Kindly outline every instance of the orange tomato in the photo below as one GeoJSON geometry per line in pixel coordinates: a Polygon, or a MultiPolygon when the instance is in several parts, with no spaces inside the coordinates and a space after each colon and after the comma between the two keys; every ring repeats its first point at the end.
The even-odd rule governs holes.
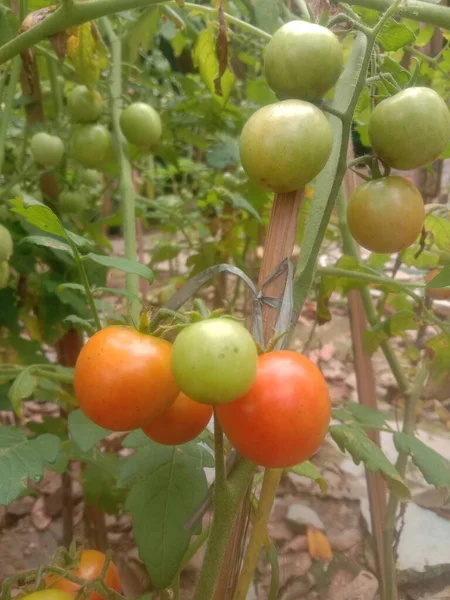
{"type": "Polygon", "coordinates": [[[331,415],[331,407],[328,389],[324,378],[318,368],[305,356],[292,351],[276,351],[259,356],[256,379],[250,391],[241,398],[228,404],[216,407],[217,416],[225,434],[236,450],[249,460],[259,465],[270,468],[284,468],[298,464],[308,459],[317,451],[326,435],[331,415]]]}
{"type": "Polygon", "coordinates": [[[140,428],[167,409],[175,400],[179,391],[172,375],[171,366],[172,345],[166,340],[143,334],[132,328],[121,326],[111,326],[100,331],[90,338],[81,351],[75,366],[74,383],[75,392],[81,409],[95,424],[114,431],[125,431],[140,428]]]}
{"type": "Polygon", "coordinates": [[[197,437],[205,428],[211,419],[213,412],[212,406],[199,403],[194,401],[184,394],[180,392],[175,401],[164,413],[154,419],[147,425],[143,429],[147,436],[158,443],[166,445],[177,445],[186,443],[197,437]]]}

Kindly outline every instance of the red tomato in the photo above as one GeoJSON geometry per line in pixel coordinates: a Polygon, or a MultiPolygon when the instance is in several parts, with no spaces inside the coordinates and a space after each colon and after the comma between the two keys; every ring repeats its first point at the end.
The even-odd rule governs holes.
{"type": "Polygon", "coordinates": [[[254,384],[247,394],[234,402],[216,407],[218,417],[224,432],[233,446],[245,457],[256,464],[271,468],[284,468],[298,464],[308,459],[317,451],[326,435],[331,415],[331,407],[327,385],[319,369],[305,356],[292,351],[276,351],[259,356],[257,374],[254,384]]]}
{"type": "Polygon", "coordinates": [[[95,424],[114,431],[126,431],[140,428],[162,413],[174,402],[179,391],[173,378],[171,368],[172,345],[166,340],[143,334],[132,328],[121,326],[111,326],[100,331],[90,338],[81,351],[75,366],[74,383],[75,392],[81,409],[95,424]]]}
{"type": "MultiPolygon", "coordinates": [[[[100,576],[105,560],[105,554],[95,550],[82,550],[79,555],[79,559],[77,567],[71,570],[73,574],[87,581],[91,581],[100,576]]],[[[45,583],[51,588],[65,591],[75,595],[80,586],[68,580],[54,575],[46,577],[45,583]]],[[[105,576],[104,581],[107,586],[119,592],[121,587],[119,573],[116,566],[110,561],[105,576]]],[[[103,597],[96,593],[91,593],[86,600],[104,600],[103,597]]]]}
{"type": "Polygon", "coordinates": [[[212,406],[199,403],[194,401],[184,394],[180,392],[175,401],[163,414],[152,420],[150,424],[144,427],[143,430],[149,438],[161,444],[168,445],[177,445],[186,443],[197,437],[205,428],[208,424],[212,416],[213,410],[212,406]]]}

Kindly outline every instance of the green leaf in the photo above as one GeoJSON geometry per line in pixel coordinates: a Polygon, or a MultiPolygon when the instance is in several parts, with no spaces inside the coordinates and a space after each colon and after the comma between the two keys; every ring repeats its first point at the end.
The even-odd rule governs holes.
{"type": "Polygon", "coordinates": [[[84,452],[86,452],[93,448],[97,443],[109,435],[111,431],[105,429],[95,424],[80,410],[75,410],[69,414],[68,421],[68,426],[70,437],[79,448],[84,452]]]}
{"type": "Polygon", "coordinates": [[[125,500],[126,493],[124,489],[118,488],[117,481],[119,473],[120,461],[117,455],[104,453],[97,455],[94,461],[90,462],[84,470],[82,479],[84,495],[85,500],[88,504],[99,507],[102,511],[108,514],[117,514],[125,500]]]}
{"type": "Polygon", "coordinates": [[[375,429],[382,429],[386,427],[386,417],[381,412],[376,409],[368,407],[355,403],[351,403],[346,406],[348,407],[354,420],[358,422],[359,425],[364,428],[375,429]]]}
{"type": "Polygon", "coordinates": [[[227,192],[227,196],[230,198],[233,208],[242,210],[248,213],[256,219],[260,223],[262,223],[262,219],[256,210],[241,194],[234,192],[227,192]]]}
{"type": "Polygon", "coordinates": [[[424,477],[427,482],[437,488],[446,488],[450,489],[450,464],[448,460],[416,438],[412,435],[396,432],[393,437],[395,445],[398,451],[409,455],[424,477]]]}
{"type": "Polygon", "coordinates": [[[239,164],[240,158],[238,144],[237,140],[229,136],[221,135],[222,139],[207,150],[206,155],[206,163],[211,167],[218,170],[222,170],[227,167],[239,164]]]}
{"type": "Polygon", "coordinates": [[[407,330],[416,330],[418,327],[417,316],[413,311],[407,310],[403,310],[395,313],[378,323],[374,326],[364,331],[363,336],[364,349],[366,353],[371,354],[385,341],[392,337],[397,336],[403,333],[407,330]]]}
{"type": "Polygon", "coordinates": [[[348,451],[356,464],[363,462],[366,469],[372,472],[378,472],[385,480],[387,484],[399,498],[408,498],[410,494],[407,486],[393,465],[391,464],[382,451],[375,443],[371,441],[362,428],[356,424],[350,425],[331,425],[329,431],[332,437],[342,451],[348,451]]]}
{"type": "Polygon", "coordinates": [[[315,466],[309,461],[306,461],[298,465],[285,469],[286,472],[292,472],[300,476],[305,477],[314,481],[319,485],[321,491],[324,493],[328,490],[328,484],[324,478],[315,466]]]}
{"type": "Polygon", "coordinates": [[[450,286],[450,265],[448,265],[443,268],[441,272],[434,276],[432,280],[427,283],[426,288],[438,289],[445,288],[450,286]]]}
{"type": "Polygon", "coordinates": [[[433,214],[428,214],[425,219],[425,223],[424,226],[426,230],[432,233],[434,242],[440,249],[447,250],[450,248],[450,223],[447,219],[437,216],[433,214]]]}
{"type": "Polygon", "coordinates": [[[207,490],[207,483],[204,471],[203,451],[198,445],[191,443],[175,447],[163,446],[152,442],[147,437],[147,443],[138,447],[134,455],[125,461],[120,470],[119,486],[131,488],[126,501],[126,509],[130,511],[133,521],[133,533],[138,546],[140,558],[144,561],[152,581],[157,588],[164,588],[170,585],[177,572],[181,560],[189,545],[191,533],[185,530],[184,525],[186,520],[205,497],[207,490]]]}
{"type": "Polygon", "coordinates": [[[82,318],[77,315],[72,314],[65,317],[64,322],[73,324],[75,326],[85,330],[91,333],[95,333],[96,329],[94,322],[82,318]]]}
{"type": "Polygon", "coordinates": [[[130,260],[123,258],[100,255],[92,253],[89,253],[82,258],[84,259],[89,259],[99,264],[108,268],[114,268],[129,273],[135,274],[147,280],[151,283],[154,279],[153,271],[148,267],[136,261],[130,260]]]}
{"type": "Polygon", "coordinates": [[[256,0],[254,4],[255,18],[257,26],[265,31],[269,33],[273,33],[280,27],[279,16],[279,3],[275,0],[256,0]]]}
{"type": "Polygon", "coordinates": [[[48,233],[67,239],[67,233],[56,215],[52,212],[50,208],[40,202],[29,196],[24,195],[11,201],[12,206],[11,211],[24,217],[27,222],[48,233]]]}
{"type": "Polygon", "coordinates": [[[439,262],[439,258],[436,253],[425,250],[421,251],[418,255],[419,249],[420,251],[419,245],[415,244],[402,252],[401,257],[402,263],[408,266],[412,266],[420,269],[431,268],[436,267],[439,262]]]}
{"type": "Polygon", "coordinates": [[[404,22],[398,22],[390,18],[376,39],[386,51],[395,51],[407,45],[415,43],[416,35],[409,28],[404,22]]]}
{"type": "Polygon", "coordinates": [[[32,235],[24,238],[20,243],[29,243],[41,246],[48,248],[65,252],[73,256],[73,252],[69,245],[65,243],[58,239],[48,236],[32,235]]]}
{"type": "Polygon", "coordinates": [[[31,396],[35,390],[37,381],[35,377],[32,376],[31,371],[31,367],[23,370],[16,378],[10,388],[8,395],[10,401],[13,409],[20,418],[23,416],[22,404],[22,400],[31,396]]]}
{"type": "Polygon", "coordinates": [[[127,28],[123,41],[124,53],[124,60],[130,63],[134,63],[138,57],[139,53],[146,54],[151,47],[155,38],[160,20],[159,7],[153,6],[148,9],[135,21],[127,28]]]}
{"type": "Polygon", "coordinates": [[[45,462],[55,462],[60,446],[59,438],[50,434],[46,434],[32,440],[28,439],[25,432],[15,427],[0,427],[0,505],[8,505],[26,489],[28,478],[37,483],[43,478],[45,462]]]}
{"type": "Polygon", "coordinates": [[[418,29],[416,35],[415,46],[420,47],[426,46],[431,40],[435,32],[435,28],[432,26],[423,26],[418,29]]]}
{"type": "Polygon", "coordinates": [[[442,333],[428,340],[425,344],[426,347],[432,356],[431,365],[430,363],[431,372],[437,379],[448,374],[448,366],[450,363],[450,337],[448,334],[442,333]]]}

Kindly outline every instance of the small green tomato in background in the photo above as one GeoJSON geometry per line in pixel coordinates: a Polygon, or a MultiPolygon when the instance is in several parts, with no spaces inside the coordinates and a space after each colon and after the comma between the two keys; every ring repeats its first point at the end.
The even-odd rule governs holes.
{"type": "Polygon", "coordinates": [[[76,87],[68,94],[67,101],[67,106],[70,117],[73,121],[82,123],[93,122],[99,118],[103,109],[103,100],[98,91],[88,89],[84,84],[76,87]]]}
{"type": "Polygon", "coordinates": [[[51,135],[44,132],[38,132],[31,138],[30,147],[32,156],[36,163],[43,166],[50,167],[54,167],[61,163],[64,153],[64,145],[62,140],[57,136],[51,135]]]}
{"type": "Polygon", "coordinates": [[[256,376],[257,362],[257,347],[251,335],[240,323],[227,318],[217,318],[198,322],[188,326],[179,333],[173,345],[172,356],[172,372],[177,385],[181,391],[195,401],[207,404],[222,404],[233,401],[245,394],[251,387],[256,376]]]}
{"type": "Polygon", "coordinates": [[[102,174],[98,171],[93,169],[84,169],[80,174],[80,182],[83,184],[91,187],[103,184],[103,178],[102,174]]]}
{"type": "Polygon", "coordinates": [[[8,261],[11,256],[13,252],[13,241],[10,233],[8,229],[4,226],[0,224],[0,262],[8,261]]]}
{"type": "Polygon", "coordinates": [[[342,47],[336,35],[325,27],[302,20],[295,20],[287,23],[277,30],[267,46],[264,65],[267,82],[274,92],[281,98],[296,98],[313,101],[320,98],[335,85],[342,71],[344,57],[342,47]]]}
{"type": "Polygon", "coordinates": [[[319,174],[325,165],[330,155],[332,146],[332,134],[330,125],[326,117],[316,106],[301,100],[286,100],[263,107],[253,114],[243,127],[239,145],[242,165],[248,177],[263,188],[276,192],[287,192],[302,188],[319,174]]]}
{"type": "Polygon", "coordinates": [[[60,209],[63,214],[78,214],[82,213],[86,209],[88,205],[88,201],[87,194],[80,191],[73,191],[67,190],[60,194],[59,199],[59,205],[60,209]]]}
{"type": "Polygon", "coordinates": [[[9,279],[9,265],[7,261],[4,261],[0,262],[0,289],[2,289],[6,287],[9,279]]]}
{"type": "Polygon", "coordinates": [[[71,151],[73,158],[86,168],[95,169],[103,167],[108,161],[111,155],[112,147],[112,142],[110,133],[107,128],[100,124],[87,124],[77,126],[74,131],[71,142],[71,151]]]}
{"type": "Polygon", "coordinates": [[[128,142],[137,146],[147,148],[151,148],[155,147],[161,137],[162,127],[159,115],[150,105],[140,102],[136,102],[127,107],[121,114],[120,119],[120,126],[123,133],[128,142]]]}

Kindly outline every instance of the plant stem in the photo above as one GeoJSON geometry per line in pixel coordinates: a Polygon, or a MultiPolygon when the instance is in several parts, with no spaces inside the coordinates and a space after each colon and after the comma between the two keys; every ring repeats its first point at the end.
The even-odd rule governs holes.
{"type": "MultiPolygon", "coordinates": [[[[110,97],[111,115],[116,154],[119,165],[119,189],[122,203],[125,246],[125,258],[135,261],[137,254],[135,208],[135,201],[136,195],[132,175],[132,169],[127,154],[127,147],[120,128],[120,119],[122,88],[122,81],[121,68],[122,64],[121,53],[121,41],[115,33],[109,19],[104,17],[101,21],[110,43],[112,60],[110,78],[110,97]]],[[[132,322],[138,323],[140,307],[139,296],[139,280],[137,274],[126,273],[126,284],[127,290],[131,296],[127,297],[127,303],[128,315],[132,322]]]]}
{"type": "Polygon", "coordinates": [[[277,600],[278,596],[280,580],[280,576],[278,558],[277,551],[275,546],[270,539],[270,544],[267,544],[266,550],[269,561],[271,565],[271,583],[269,591],[268,600],[277,600]]]}
{"type": "Polygon", "coordinates": [[[18,55],[13,62],[9,82],[7,88],[6,97],[0,121],[0,172],[2,172],[5,154],[5,146],[6,142],[8,125],[11,121],[11,116],[13,108],[14,98],[22,66],[21,58],[18,55]]]}
{"type": "Polygon", "coordinates": [[[79,273],[82,285],[83,285],[88,303],[91,310],[94,321],[97,331],[102,328],[101,324],[95,303],[94,297],[91,289],[89,283],[85,268],[84,267],[83,260],[79,252],[77,247],[73,241],[68,237],[67,240],[72,249],[79,273]]]}
{"type": "Polygon", "coordinates": [[[214,445],[215,467],[215,478],[216,494],[225,490],[226,484],[226,479],[224,457],[224,437],[215,408],[214,410],[214,445]]]}
{"type": "Polygon", "coordinates": [[[397,281],[388,277],[373,275],[370,273],[359,272],[341,268],[329,267],[318,267],[316,271],[319,275],[346,278],[367,282],[367,284],[378,284],[403,289],[409,287],[425,287],[425,284],[417,283],[406,283],[397,281]]]}
{"type": "MultiPolygon", "coordinates": [[[[395,563],[395,558],[393,554],[393,546],[397,512],[399,501],[396,495],[391,490],[390,494],[383,529],[383,543],[385,563],[386,587],[386,600],[397,600],[397,581],[395,563]]],[[[405,405],[404,421],[402,431],[405,434],[414,434],[416,419],[416,407],[423,391],[423,385],[428,373],[427,364],[423,364],[419,370],[405,405]]],[[[396,464],[396,468],[401,477],[405,476],[408,459],[408,454],[400,452],[396,464]]]]}
{"type": "Polygon", "coordinates": [[[267,524],[275,497],[277,488],[283,472],[283,469],[266,469],[261,492],[255,517],[253,521],[252,530],[243,563],[242,568],[236,589],[233,600],[245,600],[249,590],[257,564],[262,546],[267,534],[267,524]]]}
{"type": "MultiPolygon", "coordinates": [[[[450,11],[447,7],[416,0],[409,0],[405,4],[396,8],[398,15],[405,18],[437,26],[446,29],[450,29],[450,11]]],[[[391,0],[346,0],[347,4],[363,7],[383,12],[388,10],[392,5],[391,0]]]]}
{"type": "Polygon", "coordinates": [[[189,547],[182,559],[179,571],[181,572],[185,568],[192,558],[205,542],[209,535],[210,531],[210,527],[205,527],[201,533],[189,547]]]}
{"type": "Polygon", "coordinates": [[[60,121],[62,116],[64,113],[64,104],[60,86],[58,80],[58,68],[56,63],[53,57],[47,57],[47,64],[52,94],[57,121],[60,121]]]}

